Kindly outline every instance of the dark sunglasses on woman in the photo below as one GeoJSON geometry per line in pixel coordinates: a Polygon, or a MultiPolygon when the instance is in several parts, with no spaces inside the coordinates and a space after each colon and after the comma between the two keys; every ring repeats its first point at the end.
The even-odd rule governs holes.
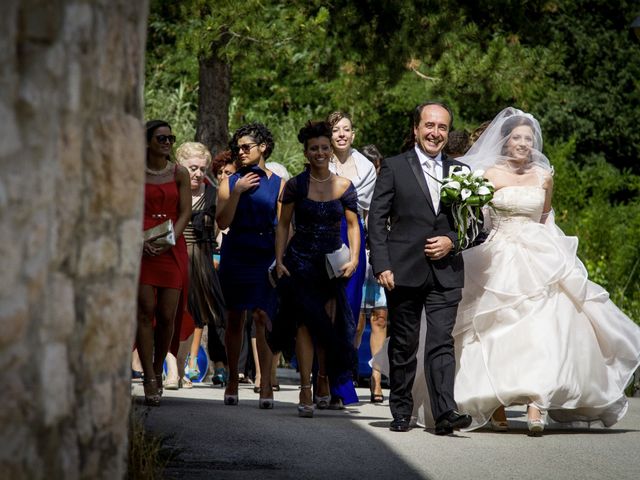
{"type": "Polygon", "coordinates": [[[155,137],[159,144],[160,143],[166,143],[167,141],[171,144],[174,144],[176,140],[176,136],[174,135],[156,135],[155,137]]]}

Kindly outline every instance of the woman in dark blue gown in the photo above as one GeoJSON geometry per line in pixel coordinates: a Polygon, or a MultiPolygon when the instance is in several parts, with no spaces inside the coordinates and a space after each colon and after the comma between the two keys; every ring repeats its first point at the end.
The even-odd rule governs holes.
{"type": "MultiPolygon", "coordinates": [[[[230,143],[231,152],[240,159],[241,167],[236,173],[221,182],[218,195],[218,209],[216,219],[220,229],[230,228],[222,242],[219,276],[227,309],[227,326],[225,337],[229,367],[229,376],[224,398],[225,405],[236,405],[238,401],[238,364],[243,332],[245,311],[253,312],[256,329],[256,339],[260,365],[267,372],[271,371],[272,354],[266,342],[265,329],[269,328],[277,303],[277,295],[268,282],[267,271],[274,260],[275,229],[277,222],[278,198],[285,181],[264,167],[266,161],[273,149],[273,136],[263,124],[253,123],[237,129],[230,143]]],[[[273,394],[270,374],[261,377],[259,408],[273,408],[273,394]]]]}
{"type": "Polygon", "coordinates": [[[317,408],[328,408],[331,395],[338,397],[346,404],[358,401],[353,384],[351,372],[355,351],[353,345],[354,323],[345,292],[346,280],[357,270],[360,239],[357,212],[357,194],[351,182],[330,172],[328,166],[332,154],[330,126],[324,122],[310,123],[299,131],[298,140],[304,144],[304,153],[309,163],[307,170],[287,182],[281,197],[281,215],[276,231],[276,270],[280,307],[269,340],[274,351],[285,349],[295,342],[301,385],[298,412],[301,417],[312,417],[314,411],[311,387],[311,373],[315,353],[318,361],[317,408]],[[330,279],[327,272],[325,255],[338,249],[342,244],[339,227],[344,216],[346,219],[350,244],[350,259],[340,267],[341,277],[330,279]],[[295,213],[295,233],[287,246],[291,222],[295,213]]]}

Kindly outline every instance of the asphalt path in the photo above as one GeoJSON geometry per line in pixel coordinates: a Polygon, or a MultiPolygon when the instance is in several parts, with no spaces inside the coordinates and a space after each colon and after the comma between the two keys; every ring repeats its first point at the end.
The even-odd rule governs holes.
{"type": "MultiPolygon", "coordinates": [[[[610,429],[546,429],[542,437],[528,437],[524,407],[512,407],[507,410],[510,431],[505,433],[494,432],[488,429],[442,437],[422,428],[415,428],[406,433],[389,432],[390,415],[387,400],[381,405],[369,404],[369,389],[357,389],[363,403],[339,411],[317,410],[313,419],[297,417],[298,388],[294,385],[282,385],[273,410],[260,410],[252,385],[241,386],[238,406],[224,406],[223,389],[206,384],[196,384],[193,389],[166,391],[158,408],[143,407],[139,398],[134,404],[137,412],[143,415],[147,430],[163,437],[168,459],[163,478],[200,479],[330,479],[334,480],[415,479],[640,479],[640,398],[631,398],[629,411],[623,420],[610,429]]],[[[133,395],[142,395],[142,385],[133,383],[133,395]]]]}

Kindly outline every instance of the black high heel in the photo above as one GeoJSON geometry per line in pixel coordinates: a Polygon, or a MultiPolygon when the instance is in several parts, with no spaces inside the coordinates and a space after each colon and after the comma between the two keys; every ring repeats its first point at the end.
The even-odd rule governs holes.
{"type": "Polygon", "coordinates": [[[371,377],[370,382],[370,403],[383,403],[384,401],[384,396],[382,393],[378,394],[375,393],[376,384],[375,386],[373,377],[371,377]]]}
{"type": "Polygon", "coordinates": [[[372,392],[371,391],[370,398],[370,403],[383,403],[384,401],[384,395],[382,394],[376,394],[372,392]]]}
{"type": "Polygon", "coordinates": [[[213,385],[220,385],[223,387],[225,387],[227,383],[227,373],[225,367],[220,367],[222,368],[216,368],[213,375],[212,380],[213,385]]]}
{"type": "Polygon", "coordinates": [[[155,378],[154,378],[143,381],[144,396],[145,396],[144,404],[147,406],[160,406],[161,394],[155,378]]]}

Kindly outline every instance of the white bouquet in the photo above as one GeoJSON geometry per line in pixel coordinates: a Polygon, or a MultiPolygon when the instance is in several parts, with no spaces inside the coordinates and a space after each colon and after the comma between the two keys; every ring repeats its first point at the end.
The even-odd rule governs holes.
{"type": "Polygon", "coordinates": [[[485,171],[481,170],[471,171],[467,166],[455,166],[450,171],[448,176],[441,181],[441,201],[446,205],[451,206],[456,226],[459,250],[466,248],[474,241],[480,230],[479,225],[482,221],[481,216],[481,208],[491,202],[495,188],[493,184],[483,177],[485,171]]]}

